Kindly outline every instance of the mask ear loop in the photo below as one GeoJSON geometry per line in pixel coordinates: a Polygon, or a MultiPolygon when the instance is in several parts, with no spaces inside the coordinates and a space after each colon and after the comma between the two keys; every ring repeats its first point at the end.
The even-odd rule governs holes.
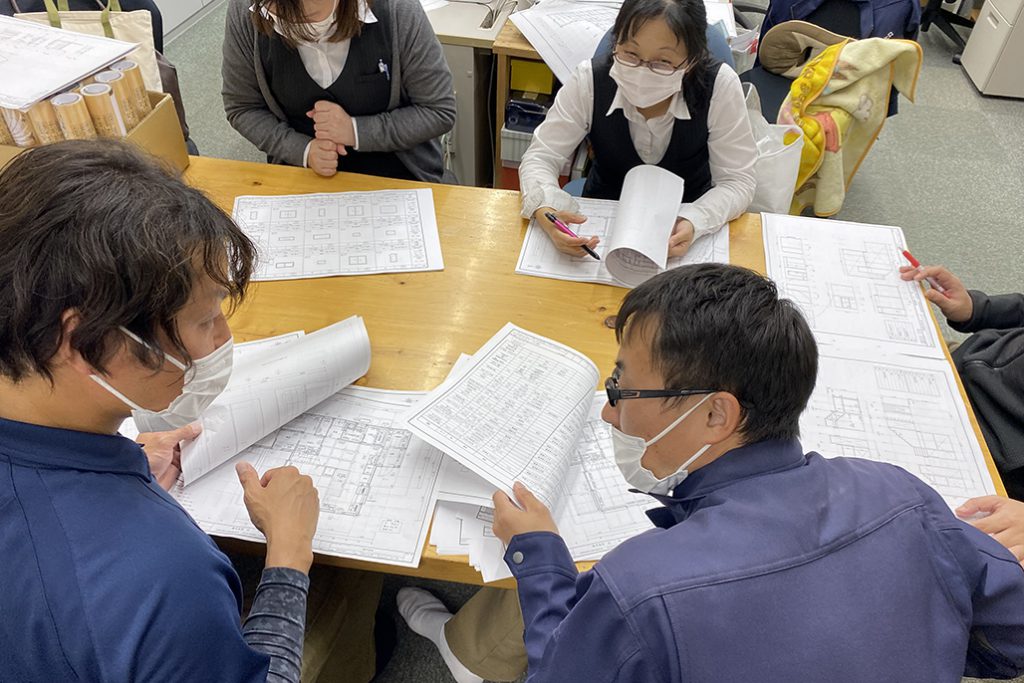
{"type": "MultiPolygon", "coordinates": [[[[122,326],[119,327],[120,331],[133,340],[146,348],[153,350],[152,347],[135,334],[126,328],[122,326]]],[[[183,363],[175,358],[165,353],[162,353],[166,361],[169,362],[183,372],[187,371],[188,367],[183,363]]]]}
{"type": "Polygon", "coordinates": [[[89,377],[94,381],[113,395],[134,411],[144,411],[145,409],[132,401],[122,393],[116,389],[100,376],[95,374],[90,374],[89,377]]]}
{"type": "Polygon", "coordinates": [[[707,395],[691,408],[684,413],[671,423],[660,433],[652,439],[644,444],[646,447],[650,447],[656,443],[677,426],[712,396],[715,395],[712,393],[707,395]]]}

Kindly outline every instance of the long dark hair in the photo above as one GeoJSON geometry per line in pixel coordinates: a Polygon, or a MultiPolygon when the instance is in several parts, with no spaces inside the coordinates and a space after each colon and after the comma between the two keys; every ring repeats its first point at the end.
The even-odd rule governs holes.
{"type": "Polygon", "coordinates": [[[713,62],[707,43],[707,15],[703,0],[625,0],[616,18],[613,29],[616,45],[633,38],[642,25],[653,19],[662,18],[673,33],[687,48],[689,62],[683,85],[684,98],[690,109],[694,108],[701,102],[708,102],[712,93],[707,80],[707,73],[713,62]]]}
{"type": "MultiPolygon", "coordinates": [[[[305,26],[308,22],[300,0],[253,0],[252,17],[256,30],[265,35],[271,36],[275,34],[274,21],[264,14],[265,10],[273,13],[279,21],[282,40],[293,49],[299,42],[310,41],[315,38],[305,26]]],[[[334,33],[328,38],[328,42],[339,42],[359,35],[362,25],[359,16],[359,0],[340,0],[335,12],[334,33]]],[[[371,0],[366,0],[368,7],[371,0]]]]}

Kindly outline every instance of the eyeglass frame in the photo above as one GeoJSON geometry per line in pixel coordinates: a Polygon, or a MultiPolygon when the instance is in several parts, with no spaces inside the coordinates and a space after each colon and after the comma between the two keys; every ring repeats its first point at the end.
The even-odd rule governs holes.
{"type": "Polygon", "coordinates": [[[650,398],[667,398],[684,397],[694,395],[718,393],[718,390],[704,389],[693,389],[677,390],[663,389],[651,390],[623,389],[618,386],[618,368],[605,381],[605,392],[610,406],[615,407],[618,401],[631,399],[650,398]]]}
{"type": "Polygon", "coordinates": [[[651,66],[658,62],[655,60],[644,60],[640,59],[638,63],[634,64],[627,63],[623,61],[618,51],[613,49],[612,54],[613,59],[627,68],[637,68],[644,66],[653,73],[664,76],[669,76],[686,67],[690,60],[685,60],[680,64],[672,68],[672,70],[667,72],[658,71],[651,66]]]}

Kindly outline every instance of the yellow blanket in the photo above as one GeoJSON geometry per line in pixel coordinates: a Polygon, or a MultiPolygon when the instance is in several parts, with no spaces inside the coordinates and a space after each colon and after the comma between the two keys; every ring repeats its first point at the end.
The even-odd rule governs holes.
{"type": "Polygon", "coordinates": [[[869,38],[861,40],[847,40],[829,47],[805,64],[800,74],[792,83],[790,91],[779,112],[778,123],[798,125],[803,131],[804,145],[791,213],[798,213],[810,205],[817,216],[832,216],[841,209],[849,183],[876,139],[886,119],[891,88],[895,87],[912,102],[922,59],[921,46],[915,41],[895,39],[869,38]]]}

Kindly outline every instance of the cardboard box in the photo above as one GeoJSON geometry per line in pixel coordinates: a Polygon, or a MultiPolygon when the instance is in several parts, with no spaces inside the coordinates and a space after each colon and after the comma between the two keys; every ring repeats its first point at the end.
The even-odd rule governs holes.
{"type": "MultiPolygon", "coordinates": [[[[148,92],[153,110],[124,138],[151,154],[161,159],[170,167],[181,174],[189,164],[189,157],[172,97],[166,93],[148,92]]],[[[17,147],[0,145],[0,167],[25,150],[17,147]]]]}

